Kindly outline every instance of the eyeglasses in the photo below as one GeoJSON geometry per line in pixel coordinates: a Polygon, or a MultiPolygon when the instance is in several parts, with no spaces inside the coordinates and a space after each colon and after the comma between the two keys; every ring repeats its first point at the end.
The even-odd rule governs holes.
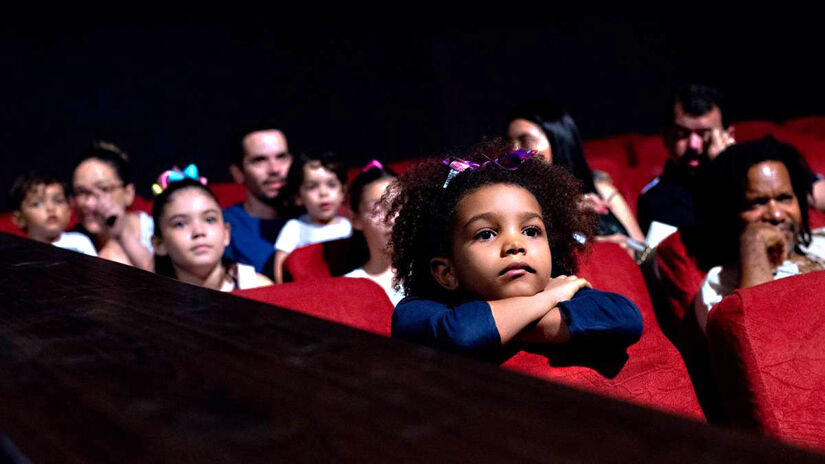
{"type": "Polygon", "coordinates": [[[457,174],[466,170],[474,170],[486,166],[492,162],[503,169],[512,171],[518,169],[525,161],[538,155],[537,151],[520,149],[503,154],[491,160],[486,161],[481,164],[474,162],[452,157],[444,159],[442,163],[450,167],[450,171],[442,187],[446,189],[450,182],[457,174]]]}
{"type": "Polygon", "coordinates": [[[85,201],[92,197],[93,197],[97,200],[101,198],[108,198],[116,191],[124,187],[121,183],[117,185],[104,185],[98,186],[88,189],[81,187],[76,187],[72,189],[73,196],[80,201],[85,201]]]}

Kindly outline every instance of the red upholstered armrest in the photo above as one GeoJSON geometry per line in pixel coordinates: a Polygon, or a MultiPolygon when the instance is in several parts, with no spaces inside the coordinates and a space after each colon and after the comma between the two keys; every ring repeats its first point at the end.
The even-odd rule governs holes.
{"type": "Polygon", "coordinates": [[[340,277],[306,282],[297,282],[232,292],[239,296],[279,306],[381,335],[389,337],[390,333],[393,306],[383,289],[369,279],[351,278],[340,277]]]}
{"type": "Polygon", "coordinates": [[[825,298],[825,272],[819,272],[792,277],[737,291],[725,298],[711,310],[708,321],[708,334],[711,355],[719,385],[730,418],[735,424],[797,443],[816,447],[825,452],[825,298]]]}
{"type": "Polygon", "coordinates": [[[676,232],[661,242],[657,248],[656,255],[656,263],[659,271],[661,287],[666,305],[663,309],[668,317],[673,317],[672,323],[679,325],[684,318],[687,312],[692,310],[692,303],[704,280],[706,273],[700,270],[694,257],[689,256],[680,232],[676,232]]]}
{"type": "Polygon", "coordinates": [[[686,368],[678,352],[659,329],[641,272],[627,253],[614,243],[593,243],[593,252],[581,256],[579,275],[588,279],[594,288],[621,294],[632,300],[639,308],[643,316],[644,330],[641,340],[627,350],[628,358],[617,372],[579,364],[563,365],[539,353],[521,352],[506,362],[503,367],[631,402],[701,420],[704,417],[695,394],[686,368]]]}
{"type": "Polygon", "coordinates": [[[290,280],[294,282],[305,281],[309,281],[329,278],[331,274],[327,263],[324,257],[323,243],[318,243],[296,249],[287,257],[283,264],[285,272],[289,277],[285,280],[290,280]]]}

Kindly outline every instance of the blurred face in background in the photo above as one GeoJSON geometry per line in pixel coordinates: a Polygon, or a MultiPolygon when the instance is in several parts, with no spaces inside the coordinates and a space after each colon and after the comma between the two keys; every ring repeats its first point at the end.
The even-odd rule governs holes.
{"type": "Polygon", "coordinates": [[[508,137],[512,143],[516,145],[518,149],[524,149],[536,151],[544,157],[548,162],[552,162],[552,153],[551,146],[547,137],[543,130],[536,124],[524,119],[515,119],[508,125],[508,137]]]}
{"type": "Polygon", "coordinates": [[[120,218],[126,214],[126,210],[134,200],[134,188],[132,184],[124,185],[113,166],[106,162],[94,158],[90,158],[80,163],[75,170],[72,181],[73,202],[77,212],[79,222],[90,234],[95,235],[106,232],[111,226],[106,222],[113,217],[120,218]]]}

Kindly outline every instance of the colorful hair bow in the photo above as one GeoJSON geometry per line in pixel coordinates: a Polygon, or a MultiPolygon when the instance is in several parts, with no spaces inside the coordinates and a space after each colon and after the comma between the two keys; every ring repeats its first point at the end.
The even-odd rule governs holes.
{"type": "Polygon", "coordinates": [[[374,168],[378,169],[382,169],[385,167],[378,160],[374,159],[368,163],[362,170],[361,173],[366,172],[374,168]]]}
{"type": "Polygon", "coordinates": [[[537,155],[537,152],[530,150],[516,150],[501,155],[494,159],[486,161],[481,164],[457,158],[447,158],[442,161],[443,164],[449,166],[450,170],[444,183],[442,188],[447,188],[452,179],[461,172],[468,170],[473,170],[487,165],[493,163],[502,168],[508,170],[515,170],[519,168],[524,161],[537,155]]]}
{"type": "Polygon", "coordinates": [[[171,169],[164,172],[159,176],[157,182],[152,186],[152,190],[155,195],[159,195],[168,188],[171,183],[178,182],[187,179],[191,179],[199,182],[204,185],[207,185],[207,178],[199,176],[198,168],[194,164],[190,164],[182,171],[176,166],[171,169]]]}

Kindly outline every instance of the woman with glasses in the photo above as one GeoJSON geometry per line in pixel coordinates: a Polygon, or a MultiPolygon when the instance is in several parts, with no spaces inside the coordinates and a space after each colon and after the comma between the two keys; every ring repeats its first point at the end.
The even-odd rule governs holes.
{"type": "Polygon", "coordinates": [[[151,242],[154,226],[151,216],[145,213],[126,211],[135,199],[132,169],[125,154],[111,143],[95,142],[74,170],[72,181],[73,204],[76,210],[79,222],[77,229],[90,237],[95,245],[99,257],[149,270],[153,268],[153,248],[151,242]]]}

